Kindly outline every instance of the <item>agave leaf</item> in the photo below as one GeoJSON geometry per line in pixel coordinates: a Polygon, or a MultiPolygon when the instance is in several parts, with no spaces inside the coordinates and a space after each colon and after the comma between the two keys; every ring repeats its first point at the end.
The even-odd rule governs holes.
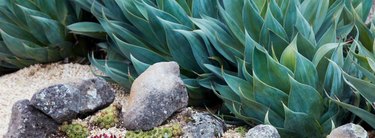
{"type": "Polygon", "coordinates": [[[374,103],[375,101],[375,94],[373,90],[375,89],[375,85],[369,82],[362,80],[359,79],[351,76],[344,72],[343,71],[343,75],[345,78],[347,83],[348,83],[353,87],[358,90],[359,93],[370,103],[374,103]]]}
{"type": "Polygon", "coordinates": [[[194,0],[192,4],[192,17],[197,18],[204,16],[207,16],[215,18],[218,16],[218,11],[217,6],[218,4],[216,0],[206,1],[204,1],[194,0]]]}
{"type": "MultiPolygon", "coordinates": [[[[268,118],[270,122],[271,123],[275,126],[283,126],[283,117],[279,115],[274,111],[267,106],[260,103],[254,100],[249,99],[242,97],[241,102],[242,100],[243,106],[242,106],[245,117],[246,116],[248,116],[254,118],[255,118],[258,120],[260,120],[265,117],[268,112],[268,118]],[[258,112],[253,112],[253,111],[257,111],[258,112]]],[[[261,121],[260,121],[257,123],[261,123],[261,121]]]]}
{"type": "Polygon", "coordinates": [[[310,86],[316,89],[318,89],[319,82],[318,73],[313,63],[298,53],[297,52],[296,61],[296,65],[294,73],[294,78],[298,81],[302,83],[310,86]]]}
{"type": "Polygon", "coordinates": [[[325,32],[324,33],[320,39],[319,40],[317,44],[318,46],[319,47],[323,45],[328,43],[332,43],[336,42],[336,24],[331,24],[333,25],[329,27],[329,29],[325,32]]]}
{"type": "Polygon", "coordinates": [[[202,70],[207,71],[209,71],[205,68],[204,64],[207,64],[212,63],[209,60],[208,50],[204,47],[206,46],[205,42],[202,42],[205,40],[202,40],[196,32],[192,32],[183,30],[175,30],[178,32],[185,36],[185,37],[188,41],[191,47],[192,51],[192,52],[194,55],[195,60],[198,64],[202,70]]]}
{"type": "Polygon", "coordinates": [[[253,69],[254,75],[258,76],[258,78],[267,84],[281,90],[285,92],[289,91],[290,86],[289,85],[289,79],[287,75],[285,74],[293,75],[293,74],[289,69],[284,66],[280,64],[267,54],[264,49],[260,48],[258,48],[258,47],[254,49],[253,60],[253,69]],[[282,84],[281,84],[280,81],[285,82],[287,82],[282,84]],[[279,79],[274,79],[274,78],[278,78],[279,79]]]}
{"type": "Polygon", "coordinates": [[[64,33],[63,29],[59,24],[57,21],[41,17],[34,16],[30,16],[36,21],[43,27],[44,33],[50,43],[59,43],[63,41],[64,41],[64,33]]]}
{"type": "Polygon", "coordinates": [[[326,17],[328,11],[329,5],[329,1],[327,0],[323,1],[309,0],[304,0],[301,5],[301,8],[299,9],[304,10],[300,12],[302,12],[307,21],[311,23],[313,28],[314,32],[318,32],[319,28],[320,28],[324,21],[324,18],[321,17],[326,17]]]}
{"type": "Polygon", "coordinates": [[[163,5],[163,6],[162,10],[172,15],[172,16],[177,18],[179,22],[180,23],[187,27],[189,27],[191,30],[194,27],[193,22],[190,20],[188,15],[186,11],[185,13],[183,6],[182,8],[179,3],[177,1],[159,0],[158,1],[158,5],[163,5]]]}
{"type": "Polygon", "coordinates": [[[288,41],[284,39],[279,36],[272,31],[270,31],[269,34],[269,42],[271,42],[269,47],[267,47],[269,51],[270,51],[272,52],[272,56],[276,61],[282,54],[281,50],[282,51],[288,46],[289,42],[286,42],[288,41]]]}
{"type": "Polygon", "coordinates": [[[121,85],[122,86],[128,89],[130,89],[133,80],[131,74],[127,74],[132,72],[130,70],[126,63],[119,61],[111,61],[97,60],[92,56],[90,56],[89,59],[92,64],[93,65],[97,68],[102,71],[107,75],[114,81],[121,85]],[[111,67],[112,69],[116,68],[118,71],[122,71],[122,73],[114,73],[111,71],[111,67]]]}
{"type": "Polygon", "coordinates": [[[342,45],[344,44],[336,43],[329,43],[324,45],[323,45],[320,47],[319,48],[314,56],[313,61],[313,62],[315,65],[316,66],[322,61],[324,57],[328,58],[327,57],[326,55],[331,51],[334,49],[336,49],[336,48],[341,46],[342,45]]]}
{"type": "Polygon", "coordinates": [[[224,72],[223,73],[223,77],[225,81],[226,81],[228,85],[238,96],[242,96],[241,92],[240,91],[241,89],[244,93],[245,92],[243,96],[248,97],[246,98],[254,100],[255,97],[254,97],[252,81],[246,81],[237,77],[230,75],[224,72]]]}
{"type": "Polygon", "coordinates": [[[371,7],[372,9],[373,1],[371,0],[362,0],[362,1],[358,7],[359,11],[356,12],[361,14],[360,15],[360,16],[363,22],[365,22],[367,19],[370,13],[371,7]]]}
{"type": "Polygon", "coordinates": [[[259,11],[255,10],[257,9],[255,5],[253,0],[245,0],[244,7],[243,6],[242,16],[244,23],[243,23],[247,33],[254,39],[258,41],[260,38],[260,31],[262,27],[264,22],[263,18],[259,15],[259,11]]]}
{"type": "Polygon", "coordinates": [[[26,8],[26,7],[19,5],[17,5],[23,12],[25,14],[25,18],[28,28],[29,32],[33,34],[33,36],[37,38],[38,40],[39,41],[45,44],[48,43],[48,39],[47,39],[46,35],[41,33],[40,30],[43,30],[43,27],[39,22],[32,18],[32,16],[36,16],[40,17],[49,18],[49,16],[39,11],[34,10],[26,8]]]}
{"type": "Polygon", "coordinates": [[[185,12],[189,15],[187,16],[191,16],[191,12],[192,14],[190,7],[192,5],[192,1],[190,0],[191,1],[181,0],[176,0],[179,5],[183,8],[184,12],[185,12]]]}
{"type": "MultiPolygon", "coordinates": [[[[243,28],[241,28],[239,24],[242,24],[242,20],[236,19],[238,20],[234,19],[237,18],[232,16],[236,16],[241,15],[239,12],[238,15],[233,15],[234,13],[231,14],[231,10],[229,9],[223,10],[225,9],[221,6],[218,6],[220,12],[227,24],[229,28],[236,38],[243,44],[244,44],[244,38],[243,28]]],[[[237,3],[232,1],[229,3],[237,3]]]]}
{"type": "Polygon", "coordinates": [[[312,60],[317,49],[316,48],[316,44],[317,46],[316,42],[311,43],[311,41],[307,40],[309,39],[304,37],[304,36],[297,34],[297,38],[298,52],[305,57],[311,61],[312,61],[312,60]]]}
{"type": "Polygon", "coordinates": [[[163,20],[162,21],[166,33],[167,39],[167,43],[170,53],[171,54],[173,59],[179,63],[179,65],[183,67],[197,72],[201,72],[202,71],[199,66],[195,59],[190,57],[194,57],[189,41],[185,38],[185,36],[180,33],[179,33],[174,30],[178,30],[182,29],[183,30],[188,29],[187,27],[177,24],[163,20]],[[181,56],[181,55],[185,55],[186,56],[181,56]]]}
{"type": "Polygon", "coordinates": [[[293,41],[286,47],[281,56],[280,63],[288,68],[293,71],[295,70],[296,66],[297,50],[297,37],[295,37],[293,41]]]}
{"type": "Polygon", "coordinates": [[[245,33],[245,44],[244,59],[245,62],[251,65],[253,62],[252,60],[253,56],[253,52],[255,47],[261,47],[258,43],[254,41],[250,35],[250,34],[247,33],[247,30],[245,33]]]}
{"type": "MultiPolygon", "coordinates": [[[[46,48],[38,47],[33,47],[26,44],[23,44],[23,46],[25,50],[26,53],[23,54],[26,54],[31,57],[35,60],[39,62],[40,62],[44,63],[42,62],[54,61],[60,58],[60,57],[52,59],[53,60],[49,60],[48,57],[49,54],[54,54],[52,53],[48,53],[48,50],[46,48]]],[[[55,52],[55,56],[58,56],[58,54],[59,53],[55,52]]]]}
{"type": "MultiPolygon", "coordinates": [[[[296,13],[297,11],[296,23],[297,21],[296,26],[297,30],[299,33],[300,34],[304,37],[308,39],[310,43],[314,43],[316,42],[313,29],[312,28],[308,22],[303,16],[299,10],[297,8],[296,13]]],[[[311,11],[310,13],[312,13],[311,11]]]]}
{"type": "Polygon", "coordinates": [[[270,10],[268,8],[266,15],[264,23],[262,27],[260,39],[263,45],[269,46],[271,44],[268,42],[269,38],[268,35],[269,31],[271,31],[281,38],[281,39],[288,40],[288,37],[285,31],[282,26],[274,17],[270,10]]]}
{"type": "Polygon", "coordinates": [[[106,35],[105,32],[105,31],[101,25],[97,23],[91,22],[79,22],[70,25],[66,27],[73,32],[73,33],[87,36],[100,39],[104,39],[106,35]]]}
{"type": "Polygon", "coordinates": [[[252,77],[247,69],[245,65],[243,65],[242,71],[244,75],[245,79],[249,81],[252,80],[252,77]]]}
{"type": "MultiPolygon", "coordinates": [[[[372,47],[373,48],[374,37],[370,30],[368,29],[364,23],[364,22],[356,20],[356,25],[355,25],[358,29],[359,33],[360,31],[359,40],[363,45],[366,49],[372,52],[373,51],[372,47]]],[[[354,14],[356,18],[356,19],[360,19],[359,15],[358,14],[354,14]]]]}
{"type": "Polygon", "coordinates": [[[131,54],[137,59],[145,63],[150,64],[158,62],[165,61],[165,59],[160,55],[152,51],[145,48],[130,44],[123,41],[117,38],[117,36],[112,36],[114,37],[117,44],[121,51],[127,55],[124,56],[127,56],[130,60],[130,54],[131,54]]]}
{"type": "Polygon", "coordinates": [[[334,61],[330,60],[328,61],[331,63],[329,63],[325,78],[324,83],[325,90],[329,92],[330,96],[334,96],[333,95],[340,97],[338,98],[345,98],[351,94],[344,91],[344,80],[342,74],[341,69],[334,61]]]}
{"type": "MultiPolygon", "coordinates": [[[[138,32],[132,30],[136,30],[129,25],[125,24],[118,24],[118,23],[113,21],[109,21],[105,16],[104,19],[99,19],[99,23],[100,22],[102,27],[106,30],[107,34],[117,34],[118,37],[120,37],[128,42],[132,44],[138,45],[144,47],[148,47],[144,42],[140,34],[138,34],[138,32]],[[124,27],[120,26],[122,25],[126,27],[124,27]]],[[[163,53],[167,53],[166,51],[161,48],[163,48],[162,46],[159,50],[156,46],[155,48],[163,53]]],[[[111,35],[108,36],[112,37],[111,35]]],[[[113,37],[112,39],[114,39],[113,37]]]]}
{"type": "Polygon", "coordinates": [[[17,38],[25,40],[35,42],[33,41],[37,41],[37,40],[33,35],[26,31],[10,23],[0,21],[0,27],[3,32],[8,34],[12,34],[12,36],[17,38]]]}
{"type": "Polygon", "coordinates": [[[131,58],[130,59],[135,69],[138,74],[142,74],[150,65],[151,64],[147,64],[142,62],[135,58],[131,55],[130,54],[131,58]]]}
{"type": "Polygon", "coordinates": [[[322,129],[319,123],[314,117],[310,115],[305,113],[297,112],[293,111],[287,107],[283,104],[284,105],[285,117],[284,128],[295,133],[299,135],[299,137],[307,137],[305,136],[312,137],[323,137],[322,134],[322,129]]]}
{"type": "Polygon", "coordinates": [[[142,32],[144,38],[157,47],[162,47],[161,43],[158,38],[160,37],[156,35],[155,31],[149,23],[143,16],[137,8],[141,7],[143,6],[138,4],[138,6],[137,7],[133,0],[130,1],[116,0],[117,3],[123,12],[123,13],[128,20],[141,32],[142,32]]]}
{"type": "Polygon", "coordinates": [[[370,112],[354,106],[349,104],[344,103],[337,100],[331,99],[333,101],[340,106],[348,110],[359,117],[366,122],[373,128],[375,128],[375,115],[371,113],[370,112]]]}
{"type": "Polygon", "coordinates": [[[287,94],[282,91],[277,89],[273,87],[268,85],[260,80],[259,79],[256,75],[254,75],[253,82],[253,90],[255,97],[256,101],[258,101],[263,104],[268,106],[273,110],[280,115],[284,114],[283,113],[281,109],[282,109],[282,102],[287,102],[288,96],[287,94]]]}
{"type": "Polygon", "coordinates": [[[291,77],[290,78],[291,89],[289,93],[288,104],[288,108],[296,112],[302,112],[312,116],[317,120],[319,119],[323,110],[324,105],[323,104],[323,99],[322,97],[316,89],[308,85],[300,83],[295,80],[291,77]]]}
{"type": "Polygon", "coordinates": [[[213,19],[208,18],[206,19],[193,19],[193,21],[203,32],[207,34],[207,36],[217,51],[222,55],[229,61],[233,63],[237,62],[236,61],[236,56],[235,58],[234,53],[241,53],[238,51],[236,52],[234,47],[228,47],[230,45],[231,46],[236,46],[239,48],[238,46],[242,46],[238,42],[234,41],[231,36],[227,32],[227,31],[223,29],[223,24],[218,24],[218,22],[213,20],[213,19]],[[217,39],[222,39],[219,41],[224,42],[221,44],[219,43],[217,39]],[[224,46],[228,46],[226,47],[222,47],[224,46]]]}
{"type": "Polygon", "coordinates": [[[284,22],[283,21],[283,15],[281,10],[279,6],[276,2],[275,0],[271,0],[269,4],[269,8],[277,21],[280,23],[284,22]]]}
{"type": "Polygon", "coordinates": [[[289,0],[287,1],[283,0],[285,1],[284,6],[285,11],[285,15],[284,19],[283,24],[284,27],[286,32],[287,32],[288,36],[294,36],[295,34],[294,26],[295,26],[297,14],[297,8],[299,4],[300,4],[298,0],[289,0]]]}
{"type": "Polygon", "coordinates": [[[31,45],[36,46],[36,44],[33,44],[30,42],[13,37],[4,32],[1,32],[1,35],[3,39],[5,44],[9,50],[10,51],[16,56],[19,57],[27,59],[31,59],[33,58],[26,54],[25,54],[26,52],[23,44],[31,45]]]}

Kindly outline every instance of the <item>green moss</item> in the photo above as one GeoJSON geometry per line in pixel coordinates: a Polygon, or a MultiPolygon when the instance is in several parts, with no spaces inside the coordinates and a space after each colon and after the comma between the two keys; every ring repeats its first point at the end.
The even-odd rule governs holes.
{"type": "Polygon", "coordinates": [[[166,127],[159,128],[155,128],[149,131],[129,131],[126,133],[126,137],[137,138],[166,138],[177,137],[181,135],[182,133],[182,129],[180,125],[178,124],[173,124],[173,125],[166,127]]]}
{"type": "Polygon", "coordinates": [[[247,128],[242,126],[235,128],[234,131],[241,134],[241,136],[245,136],[246,132],[247,132],[247,128]]]}
{"type": "Polygon", "coordinates": [[[104,128],[108,129],[112,127],[115,127],[119,122],[119,109],[117,105],[112,105],[104,109],[99,112],[94,116],[92,117],[90,122],[94,125],[100,127],[100,128],[104,128]]]}
{"type": "Polygon", "coordinates": [[[79,123],[75,123],[69,124],[65,122],[61,127],[60,125],[60,130],[65,133],[68,138],[87,138],[88,134],[89,136],[89,131],[86,125],[79,123]]]}

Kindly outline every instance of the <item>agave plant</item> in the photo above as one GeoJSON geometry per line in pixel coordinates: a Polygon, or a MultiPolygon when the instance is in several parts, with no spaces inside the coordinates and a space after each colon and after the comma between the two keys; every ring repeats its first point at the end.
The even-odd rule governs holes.
{"type": "Polygon", "coordinates": [[[347,103],[340,101],[341,99],[333,96],[332,100],[342,107],[350,111],[356,115],[373,128],[375,128],[375,95],[374,91],[375,87],[375,47],[373,43],[375,39],[375,27],[373,22],[371,22],[368,28],[362,21],[358,21],[356,26],[358,26],[356,30],[356,36],[353,41],[353,45],[348,53],[348,57],[354,66],[359,70],[360,74],[358,75],[353,75],[349,72],[343,71],[343,75],[346,83],[352,87],[354,91],[358,96],[357,98],[363,100],[351,105],[347,103]]]}
{"type": "MultiPolygon", "coordinates": [[[[364,11],[358,11],[354,3],[350,1],[335,1],[331,3],[327,1],[306,0],[301,2],[297,0],[281,1],[272,0],[259,5],[253,0],[224,1],[219,7],[220,14],[223,20],[206,17],[199,19],[193,19],[194,23],[199,27],[210,41],[215,49],[229,62],[218,66],[207,64],[204,65],[221,79],[212,79],[208,81],[201,81],[201,85],[215,90],[220,98],[224,100],[224,104],[236,118],[252,123],[267,123],[276,126],[285,137],[323,137],[327,134],[337,125],[350,121],[351,116],[345,116],[345,112],[329,99],[332,97],[336,97],[345,103],[353,104],[359,102],[349,86],[345,84],[341,69],[356,76],[358,72],[353,66],[350,56],[344,55],[346,49],[354,47],[349,43],[352,32],[357,29],[356,22],[361,22],[365,20],[358,15],[364,11]],[[233,66],[238,68],[233,71],[233,66]],[[237,9],[242,6],[242,10],[237,9]]],[[[363,1],[362,6],[369,1],[363,1]]]]}
{"type": "Polygon", "coordinates": [[[108,43],[104,43],[98,44],[107,51],[107,58],[103,60],[91,58],[91,63],[106,74],[106,77],[122,85],[123,87],[130,88],[132,81],[150,65],[157,62],[175,60],[181,67],[183,80],[189,90],[190,100],[190,104],[206,104],[210,101],[208,97],[213,94],[207,89],[202,88],[198,83],[197,78],[204,77],[200,75],[208,71],[203,64],[209,62],[209,57],[214,57],[217,52],[204,45],[209,43],[208,39],[201,38],[202,32],[198,31],[192,34],[188,31],[194,31],[196,27],[189,17],[194,17],[198,18],[202,15],[213,17],[218,17],[218,12],[216,7],[217,1],[154,0],[115,0],[111,1],[103,0],[75,0],[84,9],[89,10],[98,20],[100,24],[89,22],[82,22],[71,25],[67,27],[74,33],[98,38],[107,39],[100,34],[107,33],[110,39],[108,43]],[[185,39],[183,31],[187,35],[191,35],[192,41],[199,41],[199,45],[191,48],[190,39],[185,39]]]}
{"type": "Polygon", "coordinates": [[[0,49],[0,71],[9,70],[14,70],[38,63],[45,63],[57,61],[69,56],[71,56],[73,47],[75,42],[73,35],[67,32],[66,26],[77,21],[77,16],[79,15],[79,11],[66,0],[7,0],[1,0],[0,11],[0,29],[1,34],[0,49]]]}

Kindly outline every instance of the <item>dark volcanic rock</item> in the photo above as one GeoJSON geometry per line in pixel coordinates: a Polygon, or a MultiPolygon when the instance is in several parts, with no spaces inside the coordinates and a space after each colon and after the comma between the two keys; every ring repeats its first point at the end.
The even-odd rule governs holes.
{"type": "Polygon", "coordinates": [[[59,123],[70,120],[77,117],[79,110],[78,106],[80,101],[80,91],[76,88],[69,85],[63,84],[59,84],[57,85],[51,86],[47,88],[43,89],[39,92],[33,95],[32,99],[31,100],[32,105],[51,117],[56,121],[59,123]]]}
{"type": "Polygon", "coordinates": [[[112,90],[109,84],[103,79],[95,78],[97,79],[91,79],[82,81],[80,85],[76,88],[78,88],[80,92],[79,114],[81,116],[86,116],[96,111],[104,108],[108,106],[113,102],[115,98],[115,94],[112,90]]]}
{"type": "Polygon", "coordinates": [[[185,87],[183,82],[179,76],[180,73],[178,64],[174,62],[160,62],[162,63],[157,63],[151,66],[135,80],[131,88],[129,101],[123,112],[123,126],[128,129],[133,130],[148,130],[160,125],[177,110],[187,106],[188,102],[188,95],[185,87]]]}
{"type": "Polygon", "coordinates": [[[111,104],[114,101],[115,95],[108,83],[104,80],[99,78],[84,80],[77,82],[66,84],[60,84],[48,87],[34,94],[31,100],[32,105],[43,112],[51,117],[56,121],[60,123],[71,120],[78,117],[84,117],[111,104]]]}
{"type": "Polygon", "coordinates": [[[36,109],[31,105],[30,104],[29,100],[22,100],[17,102],[13,105],[12,110],[11,120],[9,124],[8,133],[3,137],[8,138],[44,138],[58,131],[58,124],[51,118],[40,111],[36,109]]]}

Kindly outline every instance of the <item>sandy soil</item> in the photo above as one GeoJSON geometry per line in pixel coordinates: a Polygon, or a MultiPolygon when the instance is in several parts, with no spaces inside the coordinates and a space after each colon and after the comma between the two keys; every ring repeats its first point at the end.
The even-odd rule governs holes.
{"type": "Polygon", "coordinates": [[[52,64],[48,65],[36,65],[20,70],[17,72],[0,77],[0,138],[6,133],[11,113],[11,109],[13,104],[17,101],[23,99],[30,99],[34,93],[43,88],[56,84],[67,82],[74,80],[81,79],[87,79],[95,77],[92,73],[88,65],[70,64],[52,64]]]}

